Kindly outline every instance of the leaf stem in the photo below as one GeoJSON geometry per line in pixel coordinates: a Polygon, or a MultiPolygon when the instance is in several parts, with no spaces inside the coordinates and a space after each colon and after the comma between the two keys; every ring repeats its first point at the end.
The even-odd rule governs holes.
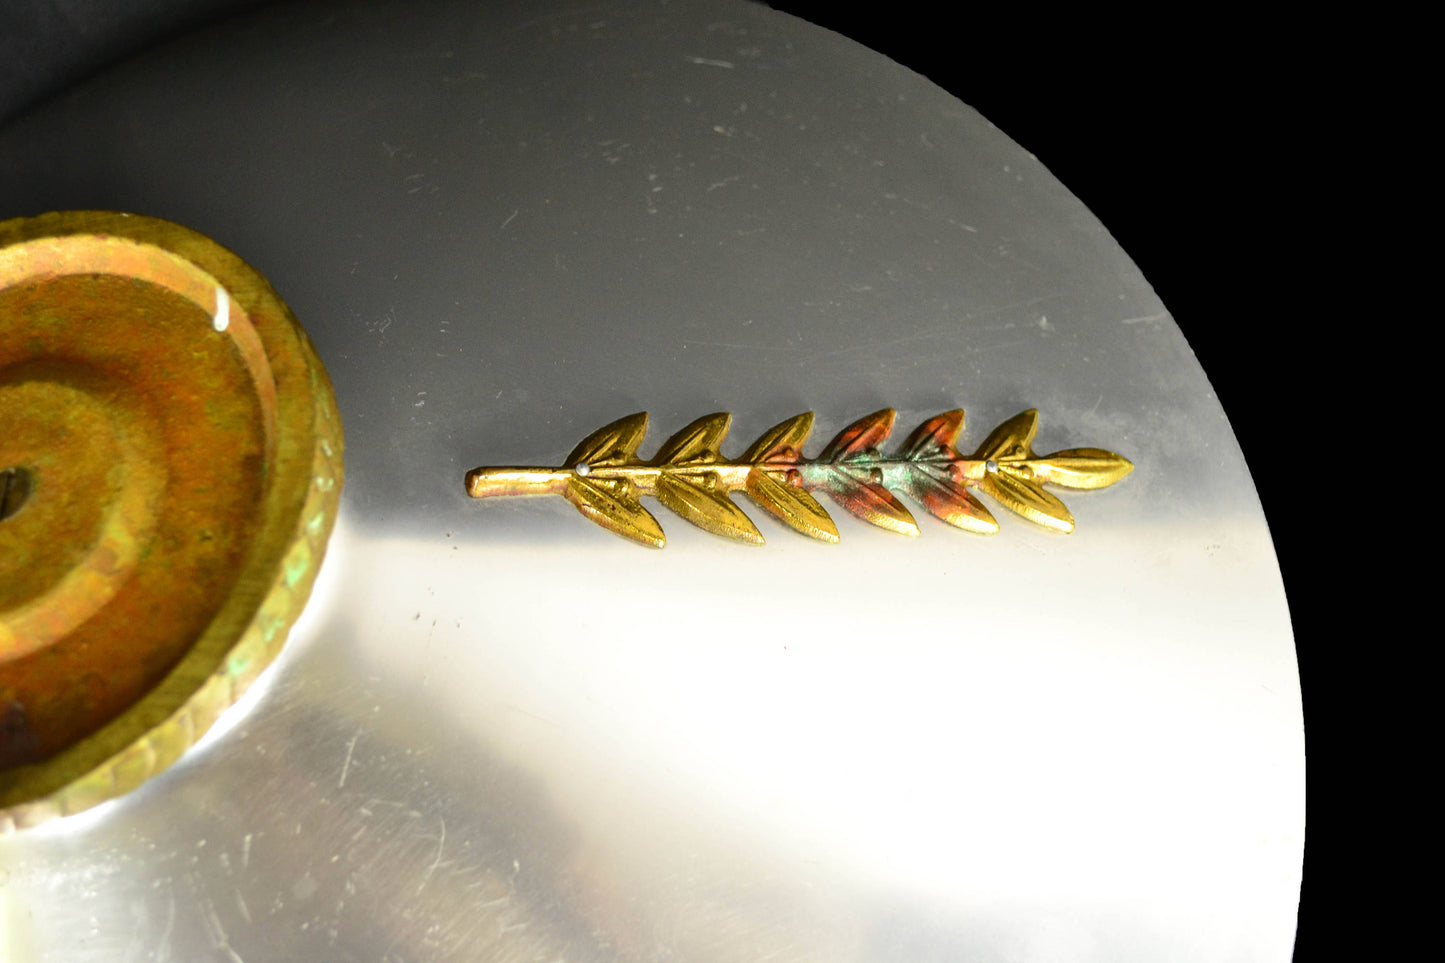
{"type": "Polygon", "coordinates": [[[517,496],[535,496],[564,493],[566,486],[567,478],[574,473],[568,469],[530,468],[515,467],[497,467],[493,468],[478,468],[468,472],[465,478],[465,485],[468,495],[474,498],[517,496]]]}
{"type": "MultiPolygon", "coordinates": [[[[584,469],[522,467],[478,468],[468,473],[465,481],[467,493],[473,498],[535,496],[561,493],[565,490],[567,478],[575,474],[598,481],[630,482],[639,494],[653,494],[663,474],[691,479],[700,483],[712,476],[710,487],[720,491],[733,492],[745,489],[748,474],[755,468],[792,476],[791,483],[808,490],[825,487],[834,463],[807,460],[773,461],[758,465],[742,461],[721,461],[665,466],[642,464],[590,466],[584,469]]],[[[847,462],[854,469],[879,469],[888,485],[905,479],[914,468],[925,465],[945,470],[960,484],[977,484],[987,473],[987,461],[964,458],[916,460],[880,458],[847,462]]]]}

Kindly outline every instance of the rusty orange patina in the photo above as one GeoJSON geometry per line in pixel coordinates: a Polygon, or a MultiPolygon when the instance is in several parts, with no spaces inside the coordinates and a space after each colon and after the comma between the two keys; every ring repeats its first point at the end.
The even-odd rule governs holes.
{"type": "Polygon", "coordinates": [[[11,721],[0,744],[0,766],[31,762],[73,742],[112,718],[169,670],[213,615],[235,580],[257,520],[265,449],[264,424],[246,365],[231,340],[198,305],[154,283],[110,275],[74,275],[21,285],[0,291],[0,406],[8,427],[0,443],[0,465],[27,470],[31,493],[0,529],[0,657],[7,664],[1,699],[11,721]]]}

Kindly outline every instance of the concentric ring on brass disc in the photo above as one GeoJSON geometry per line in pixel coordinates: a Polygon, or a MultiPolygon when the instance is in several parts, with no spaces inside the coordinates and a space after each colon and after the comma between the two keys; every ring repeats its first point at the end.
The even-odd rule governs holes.
{"type": "Polygon", "coordinates": [[[193,231],[156,219],[100,212],[68,212],[0,223],[0,666],[0,832],[82,810],[128,790],[177,759],[273,659],[308,595],[335,518],[341,480],[341,433],[330,383],[302,330],[264,279],[232,253],[193,231]]]}

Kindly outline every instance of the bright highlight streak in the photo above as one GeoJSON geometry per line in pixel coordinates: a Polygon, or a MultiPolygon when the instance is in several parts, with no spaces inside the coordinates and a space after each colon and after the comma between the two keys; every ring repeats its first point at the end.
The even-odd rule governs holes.
{"type": "Polygon", "coordinates": [[[229,298],[225,290],[218,286],[216,290],[215,311],[213,318],[213,324],[215,331],[222,332],[226,330],[229,324],[229,298]]]}

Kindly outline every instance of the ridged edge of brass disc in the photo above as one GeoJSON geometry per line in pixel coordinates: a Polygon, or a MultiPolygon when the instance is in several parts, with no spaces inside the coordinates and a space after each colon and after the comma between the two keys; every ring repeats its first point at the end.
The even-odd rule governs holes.
{"type": "MultiPolygon", "coordinates": [[[[0,773],[0,834],[75,814],[130,791],[178,760],[249,687],[278,654],[310,594],[336,518],[343,479],[343,433],[332,386],[316,352],[294,316],[264,278],[239,257],[202,234],[160,219],[111,212],[71,211],[0,222],[0,274],[7,258],[26,258],[31,247],[59,238],[63,247],[84,238],[103,248],[106,244],[141,245],[147,254],[226,294],[251,322],[269,365],[279,361],[308,375],[276,380],[275,455],[270,459],[260,527],[235,585],[202,635],[161,682],[104,727],[42,762],[0,773]]],[[[50,250],[44,255],[59,273],[83,273],[87,265],[58,261],[50,250]]]]}

